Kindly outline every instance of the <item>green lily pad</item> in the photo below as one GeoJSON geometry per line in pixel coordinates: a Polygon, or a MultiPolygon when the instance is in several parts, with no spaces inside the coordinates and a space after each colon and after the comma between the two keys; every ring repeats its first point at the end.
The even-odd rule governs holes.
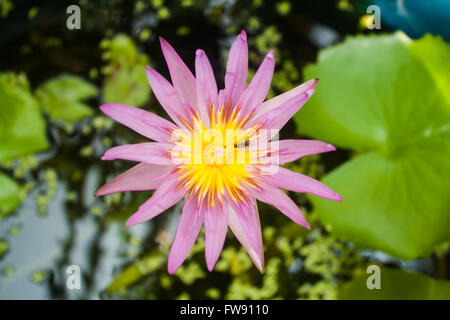
{"type": "Polygon", "coordinates": [[[29,92],[27,81],[25,77],[7,73],[2,73],[0,76],[0,161],[43,150],[47,148],[48,144],[45,130],[46,124],[40,113],[37,102],[29,92]]]}
{"type": "Polygon", "coordinates": [[[71,75],[63,75],[49,80],[37,88],[35,95],[39,100],[41,108],[45,110],[49,115],[51,119],[60,120],[71,123],[93,114],[93,109],[81,102],[96,95],[98,91],[94,85],[77,76],[71,75]]]}
{"type": "Polygon", "coordinates": [[[145,66],[149,63],[149,58],[144,54],[139,53],[137,46],[129,36],[123,34],[119,34],[112,39],[102,41],[101,46],[105,51],[102,57],[109,63],[101,69],[105,75],[103,86],[103,98],[105,103],[121,103],[139,107],[149,100],[150,90],[145,71],[145,66]]]}
{"type": "Polygon", "coordinates": [[[391,35],[375,36],[359,36],[347,39],[344,43],[320,52],[317,64],[308,66],[305,71],[306,78],[321,78],[312,100],[294,117],[300,132],[354,151],[356,156],[327,175],[322,181],[342,195],[343,202],[339,203],[311,197],[319,218],[334,234],[364,247],[381,250],[405,260],[428,255],[436,245],[450,238],[450,192],[450,124],[450,108],[444,88],[448,91],[448,69],[437,69],[434,59],[449,55],[449,45],[440,43],[431,50],[423,48],[433,42],[430,38],[414,42],[401,33],[391,35]],[[425,40],[428,44],[420,44],[425,40]]]}
{"type": "Polygon", "coordinates": [[[4,174],[0,173],[0,219],[1,219],[16,208],[20,204],[21,200],[20,193],[20,188],[17,182],[16,182],[4,174]]]}
{"type": "Polygon", "coordinates": [[[424,300],[428,299],[435,300],[446,300],[450,299],[450,281],[436,280],[422,274],[398,270],[382,267],[380,270],[380,289],[368,289],[367,280],[371,275],[369,274],[363,274],[355,278],[349,283],[344,286],[341,293],[339,294],[339,298],[345,300],[351,300],[355,299],[362,300],[424,300]]]}

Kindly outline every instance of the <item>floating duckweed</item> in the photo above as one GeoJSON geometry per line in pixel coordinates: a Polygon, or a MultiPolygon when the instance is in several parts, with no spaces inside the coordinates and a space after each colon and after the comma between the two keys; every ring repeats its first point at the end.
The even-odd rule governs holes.
{"type": "MultiPolygon", "coordinates": [[[[274,73],[274,76],[272,82],[272,87],[277,89],[280,91],[287,91],[293,88],[298,82],[300,77],[300,73],[296,69],[291,60],[286,60],[288,61],[284,62],[281,70],[274,73]]],[[[273,97],[273,90],[271,90],[271,94],[273,97]]]]}
{"type": "Polygon", "coordinates": [[[100,129],[104,127],[105,121],[105,117],[101,116],[97,116],[93,118],[92,124],[95,129],[100,129]]]}
{"type": "Polygon", "coordinates": [[[263,0],[253,0],[252,5],[253,7],[257,8],[261,6],[263,2],[263,0]]]}
{"type": "Polygon", "coordinates": [[[266,269],[265,275],[263,281],[263,286],[261,291],[261,295],[258,299],[270,298],[274,297],[277,292],[279,288],[279,284],[278,277],[281,261],[279,258],[271,258],[267,264],[266,269]]]}
{"type": "Polygon", "coordinates": [[[31,281],[37,284],[42,284],[44,281],[46,276],[45,272],[44,272],[40,270],[35,270],[31,276],[31,281]]]}
{"type": "Polygon", "coordinates": [[[181,2],[181,6],[184,7],[189,7],[193,5],[194,1],[195,0],[182,0],[181,2]]]}
{"type": "Polygon", "coordinates": [[[219,299],[221,295],[219,289],[215,288],[210,288],[206,290],[205,295],[210,298],[213,299],[219,299]]]}
{"type": "Polygon", "coordinates": [[[261,26],[261,24],[258,18],[253,16],[249,18],[248,23],[249,28],[253,31],[254,31],[258,30],[261,26]]]}
{"type": "Polygon", "coordinates": [[[189,293],[185,292],[181,293],[177,298],[176,296],[176,300],[190,300],[190,296],[189,293]]]}
{"type": "Polygon", "coordinates": [[[164,274],[160,276],[160,281],[162,288],[167,289],[168,289],[172,286],[173,278],[167,274],[164,274]]]}
{"type": "Polygon", "coordinates": [[[27,156],[21,157],[17,159],[16,163],[16,167],[14,169],[14,174],[13,172],[14,177],[19,178],[23,178],[30,170],[35,169],[38,165],[39,164],[35,156],[33,155],[29,155],[27,156]]]}
{"type": "Polygon", "coordinates": [[[32,7],[28,12],[28,19],[30,20],[34,18],[38,13],[39,12],[39,8],[37,7],[32,7]]]}
{"type": "Polygon", "coordinates": [[[75,126],[73,124],[69,123],[64,123],[64,129],[66,133],[70,135],[71,134],[73,134],[75,130],[75,126]]]}
{"type": "Polygon", "coordinates": [[[102,116],[97,116],[93,118],[92,123],[93,127],[98,130],[101,129],[111,129],[114,123],[109,118],[102,116]]]}
{"type": "Polygon", "coordinates": [[[150,38],[151,34],[152,34],[151,29],[146,28],[142,30],[139,35],[139,39],[142,41],[146,41],[150,38]]]}
{"type": "Polygon", "coordinates": [[[25,44],[21,46],[20,51],[21,54],[26,55],[30,54],[32,51],[32,47],[30,45],[26,44],[25,44]]]}
{"type": "Polygon", "coordinates": [[[268,261],[266,267],[266,271],[263,277],[263,283],[261,288],[252,285],[247,278],[242,276],[234,278],[230,286],[225,299],[270,299],[274,298],[279,289],[279,284],[278,277],[281,261],[279,258],[273,258],[268,261]]]}
{"type": "Polygon", "coordinates": [[[21,230],[20,226],[18,225],[16,225],[9,228],[8,233],[9,234],[13,236],[16,236],[20,234],[21,230]]]}
{"type": "Polygon", "coordinates": [[[360,16],[358,27],[362,30],[367,29],[367,26],[373,24],[375,20],[375,17],[372,15],[368,14],[361,17],[360,16]]]}
{"type": "Polygon", "coordinates": [[[126,253],[128,257],[133,258],[137,257],[139,255],[140,251],[138,248],[129,248],[126,253]]]}
{"type": "Polygon", "coordinates": [[[108,195],[104,197],[103,196],[103,200],[106,206],[116,205],[121,203],[122,195],[122,193],[117,193],[109,195],[108,195]]]}
{"type": "Polygon", "coordinates": [[[204,270],[197,262],[193,261],[186,265],[182,265],[177,271],[175,274],[179,277],[182,282],[187,285],[191,285],[192,284],[198,279],[205,278],[206,274],[204,270]]]}
{"type": "Polygon", "coordinates": [[[164,20],[168,19],[170,16],[170,12],[168,8],[167,7],[163,7],[159,9],[157,13],[159,19],[164,20]]]}
{"type": "Polygon", "coordinates": [[[94,67],[90,69],[89,72],[89,78],[91,79],[95,79],[97,78],[99,73],[97,68],[94,68],[94,67]]]}
{"type": "Polygon", "coordinates": [[[291,3],[288,1],[283,1],[276,4],[276,6],[277,10],[280,15],[287,15],[290,13],[291,9],[291,3]]]}
{"type": "Polygon", "coordinates": [[[91,213],[95,216],[102,216],[104,213],[104,209],[101,207],[97,205],[95,205],[91,207],[91,213]]]}
{"type": "Polygon", "coordinates": [[[89,157],[93,155],[94,151],[94,150],[93,146],[89,145],[90,146],[86,146],[82,148],[81,147],[80,154],[83,157],[89,157]]]}
{"type": "Polygon", "coordinates": [[[179,27],[178,27],[176,32],[178,36],[185,36],[190,34],[191,32],[191,28],[188,26],[181,26],[179,27]]]}
{"type": "Polygon", "coordinates": [[[450,240],[439,245],[435,248],[434,252],[438,257],[442,257],[447,253],[450,248],[450,240]]]}
{"type": "Polygon", "coordinates": [[[0,258],[4,256],[2,255],[5,255],[9,250],[10,249],[9,244],[6,240],[0,239],[0,258]]]}
{"type": "Polygon", "coordinates": [[[44,171],[43,176],[44,179],[46,184],[46,190],[45,194],[41,194],[36,197],[36,199],[38,206],[38,210],[39,214],[43,215],[46,214],[47,210],[48,204],[54,197],[55,196],[58,185],[57,174],[55,170],[53,169],[48,169],[44,171]]]}
{"type": "Polygon", "coordinates": [[[84,135],[89,135],[92,131],[92,127],[88,124],[87,124],[83,126],[81,130],[81,133],[84,135]]]}
{"type": "Polygon", "coordinates": [[[9,277],[13,276],[15,272],[14,268],[10,265],[8,265],[2,270],[3,272],[1,273],[5,275],[3,276],[9,277]]]}
{"type": "Polygon", "coordinates": [[[5,159],[0,162],[0,166],[4,168],[9,169],[13,168],[15,163],[14,160],[15,159],[5,159]]]}
{"type": "Polygon", "coordinates": [[[232,275],[237,275],[243,272],[248,269],[251,265],[251,261],[246,254],[242,255],[238,253],[234,247],[229,247],[222,250],[221,258],[218,262],[215,269],[218,271],[227,271],[229,270],[232,275]]]}
{"type": "Polygon", "coordinates": [[[39,195],[36,197],[36,201],[38,205],[38,211],[40,215],[45,215],[47,211],[48,201],[49,203],[49,198],[45,195],[39,195]]]}
{"type": "Polygon", "coordinates": [[[237,26],[234,25],[230,25],[226,27],[225,32],[225,33],[229,35],[233,35],[236,34],[237,28],[238,30],[237,26]]]}
{"type": "Polygon", "coordinates": [[[202,233],[199,236],[196,242],[192,248],[188,256],[189,257],[194,256],[195,254],[204,252],[204,234],[202,229],[202,233]]]}
{"type": "Polygon", "coordinates": [[[156,9],[158,9],[162,7],[164,3],[164,0],[151,0],[151,2],[152,6],[156,9]]]}
{"type": "Polygon", "coordinates": [[[264,241],[268,242],[272,242],[273,239],[275,235],[276,231],[276,229],[274,227],[270,226],[266,227],[265,227],[263,231],[263,235],[264,241]]]}
{"type": "Polygon", "coordinates": [[[108,148],[111,147],[113,142],[111,138],[109,137],[104,137],[102,140],[104,146],[108,148]]]}
{"type": "Polygon", "coordinates": [[[61,47],[62,43],[62,40],[60,38],[54,37],[49,37],[45,39],[45,46],[49,48],[57,48],[61,47]]]}
{"type": "Polygon", "coordinates": [[[137,1],[135,5],[135,11],[136,13],[140,13],[145,9],[145,5],[144,1],[140,1],[142,0],[138,1],[137,1]]]}
{"type": "Polygon", "coordinates": [[[140,246],[142,244],[142,240],[139,238],[132,236],[129,241],[130,244],[136,246],[140,246]]]}
{"type": "Polygon", "coordinates": [[[114,123],[112,120],[113,119],[107,118],[106,118],[104,122],[104,128],[107,130],[111,129],[113,127],[114,123]]]}
{"type": "Polygon", "coordinates": [[[301,299],[316,300],[322,299],[329,300],[335,300],[337,297],[337,285],[328,281],[323,280],[314,284],[308,283],[304,284],[299,288],[298,293],[301,299]]]}
{"type": "Polygon", "coordinates": [[[47,182],[51,182],[56,181],[57,177],[56,171],[53,169],[47,169],[44,173],[44,177],[47,182]]]}
{"type": "Polygon", "coordinates": [[[353,11],[354,8],[352,2],[351,4],[350,0],[339,0],[337,4],[337,8],[340,10],[345,11],[353,11]]]}
{"type": "Polygon", "coordinates": [[[82,177],[83,179],[83,174],[84,174],[82,170],[78,169],[74,170],[71,176],[71,178],[72,182],[76,182],[74,183],[81,181],[82,177]]]}
{"type": "Polygon", "coordinates": [[[256,47],[259,52],[264,53],[268,52],[270,49],[274,49],[278,44],[281,41],[282,37],[281,33],[279,32],[276,26],[268,26],[263,32],[263,33],[256,38],[256,47]]]}
{"type": "Polygon", "coordinates": [[[0,14],[2,18],[6,18],[11,10],[14,8],[14,5],[12,1],[10,0],[2,0],[4,1],[0,1],[0,14]]]}
{"type": "Polygon", "coordinates": [[[69,191],[68,193],[67,191],[66,197],[67,201],[74,202],[78,199],[78,195],[77,193],[73,191],[69,191]]]}
{"type": "Polygon", "coordinates": [[[307,271],[321,275],[324,279],[330,281],[339,275],[346,275],[351,270],[353,270],[352,266],[357,264],[360,260],[359,255],[353,250],[343,243],[338,241],[330,236],[318,233],[313,237],[314,241],[304,246],[300,249],[300,253],[305,256],[304,264],[307,271]]]}
{"type": "MultiPolygon", "coordinates": [[[[229,270],[230,266],[229,262],[228,261],[224,259],[220,259],[217,263],[215,267],[215,270],[218,271],[225,272],[229,270]]],[[[222,254],[220,255],[223,255],[223,251],[222,254]]],[[[224,250],[226,250],[225,248],[224,250]]]]}
{"type": "Polygon", "coordinates": [[[275,244],[276,246],[281,252],[284,256],[286,265],[289,266],[291,265],[294,259],[293,252],[293,250],[289,242],[288,238],[284,236],[280,236],[276,241],[275,244]]]}

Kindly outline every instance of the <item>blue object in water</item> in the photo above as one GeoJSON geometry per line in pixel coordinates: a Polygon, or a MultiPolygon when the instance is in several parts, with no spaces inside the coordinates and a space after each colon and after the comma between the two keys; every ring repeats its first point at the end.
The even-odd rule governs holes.
{"type": "Polygon", "coordinates": [[[379,5],[381,13],[381,27],[384,23],[395,29],[400,29],[413,38],[418,38],[428,32],[435,35],[440,35],[449,42],[450,40],[450,0],[372,0],[371,4],[379,5]]]}

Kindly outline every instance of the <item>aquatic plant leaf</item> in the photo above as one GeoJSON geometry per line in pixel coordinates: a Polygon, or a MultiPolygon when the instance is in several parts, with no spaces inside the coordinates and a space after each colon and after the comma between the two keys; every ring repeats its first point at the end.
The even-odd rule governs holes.
{"type": "Polygon", "coordinates": [[[353,279],[351,282],[343,286],[338,298],[345,300],[393,300],[397,299],[406,300],[446,300],[450,299],[450,281],[432,279],[423,274],[410,272],[382,267],[380,270],[380,289],[373,289],[369,290],[367,286],[367,282],[371,274],[362,274],[353,279]]]}
{"type": "Polygon", "coordinates": [[[356,156],[327,175],[322,181],[342,195],[343,203],[336,203],[312,197],[313,204],[320,220],[336,235],[364,247],[381,250],[405,260],[428,255],[436,245],[450,238],[450,196],[450,153],[450,107],[443,88],[450,89],[444,80],[448,78],[448,70],[438,68],[434,62],[423,63],[447,55],[448,46],[436,45],[432,51],[417,45],[400,32],[393,35],[373,36],[359,36],[347,39],[344,43],[320,52],[317,64],[308,66],[305,71],[306,78],[321,78],[315,94],[310,101],[295,117],[299,132],[327,141],[341,148],[347,148],[357,152],[356,156]]]}
{"type": "Polygon", "coordinates": [[[144,54],[139,53],[136,45],[130,37],[124,34],[119,34],[112,39],[102,41],[101,46],[105,51],[103,57],[109,63],[102,69],[105,76],[103,87],[103,99],[105,103],[120,103],[140,107],[149,99],[150,91],[145,71],[145,66],[149,63],[149,58],[144,54]]]}
{"type": "Polygon", "coordinates": [[[445,94],[450,104],[450,70],[450,48],[450,44],[446,42],[440,37],[428,34],[420,39],[412,42],[409,47],[414,57],[421,61],[430,73],[436,82],[437,85],[441,87],[443,95],[445,94]]]}
{"type": "Polygon", "coordinates": [[[12,211],[19,205],[21,201],[20,192],[20,188],[17,182],[16,182],[4,174],[0,173],[0,220],[5,216],[12,211]]]}
{"type": "Polygon", "coordinates": [[[131,285],[143,277],[159,269],[164,262],[166,258],[157,251],[151,253],[134,263],[127,267],[119,274],[115,278],[111,283],[106,290],[110,293],[117,293],[131,285]]]}
{"type": "Polygon", "coordinates": [[[96,87],[82,78],[74,75],[63,75],[49,80],[37,88],[35,95],[39,100],[41,108],[47,112],[51,119],[60,120],[71,123],[79,120],[85,117],[92,115],[93,109],[81,102],[96,95],[98,91],[96,87]]]}
{"type": "Polygon", "coordinates": [[[46,123],[40,113],[37,102],[29,92],[26,80],[23,76],[17,76],[13,74],[3,73],[0,76],[0,160],[10,159],[19,156],[32,153],[46,149],[48,146],[45,130],[46,123]]]}
{"type": "Polygon", "coordinates": [[[104,86],[104,100],[106,103],[115,102],[135,106],[142,106],[148,99],[150,94],[150,90],[145,73],[145,64],[139,64],[129,69],[120,68],[114,71],[110,76],[105,79],[104,86]]]}

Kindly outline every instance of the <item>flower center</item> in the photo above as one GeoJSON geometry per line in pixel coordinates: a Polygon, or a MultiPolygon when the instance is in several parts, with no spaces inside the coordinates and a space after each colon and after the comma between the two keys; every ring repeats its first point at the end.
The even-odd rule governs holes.
{"type": "Polygon", "coordinates": [[[189,196],[197,196],[200,203],[204,203],[209,207],[214,207],[217,203],[222,204],[224,199],[229,199],[236,202],[240,202],[247,198],[246,187],[257,187],[258,180],[248,169],[248,165],[253,164],[254,152],[249,151],[246,141],[256,135],[254,128],[244,130],[242,121],[238,122],[236,116],[223,117],[220,111],[216,113],[212,112],[210,128],[204,125],[198,116],[193,117],[193,124],[188,131],[177,131],[174,135],[176,139],[174,151],[171,156],[178,164],[176,171],[179,175],[180,181],[179,188],[184,187],[189,192],[189,196]]]}

